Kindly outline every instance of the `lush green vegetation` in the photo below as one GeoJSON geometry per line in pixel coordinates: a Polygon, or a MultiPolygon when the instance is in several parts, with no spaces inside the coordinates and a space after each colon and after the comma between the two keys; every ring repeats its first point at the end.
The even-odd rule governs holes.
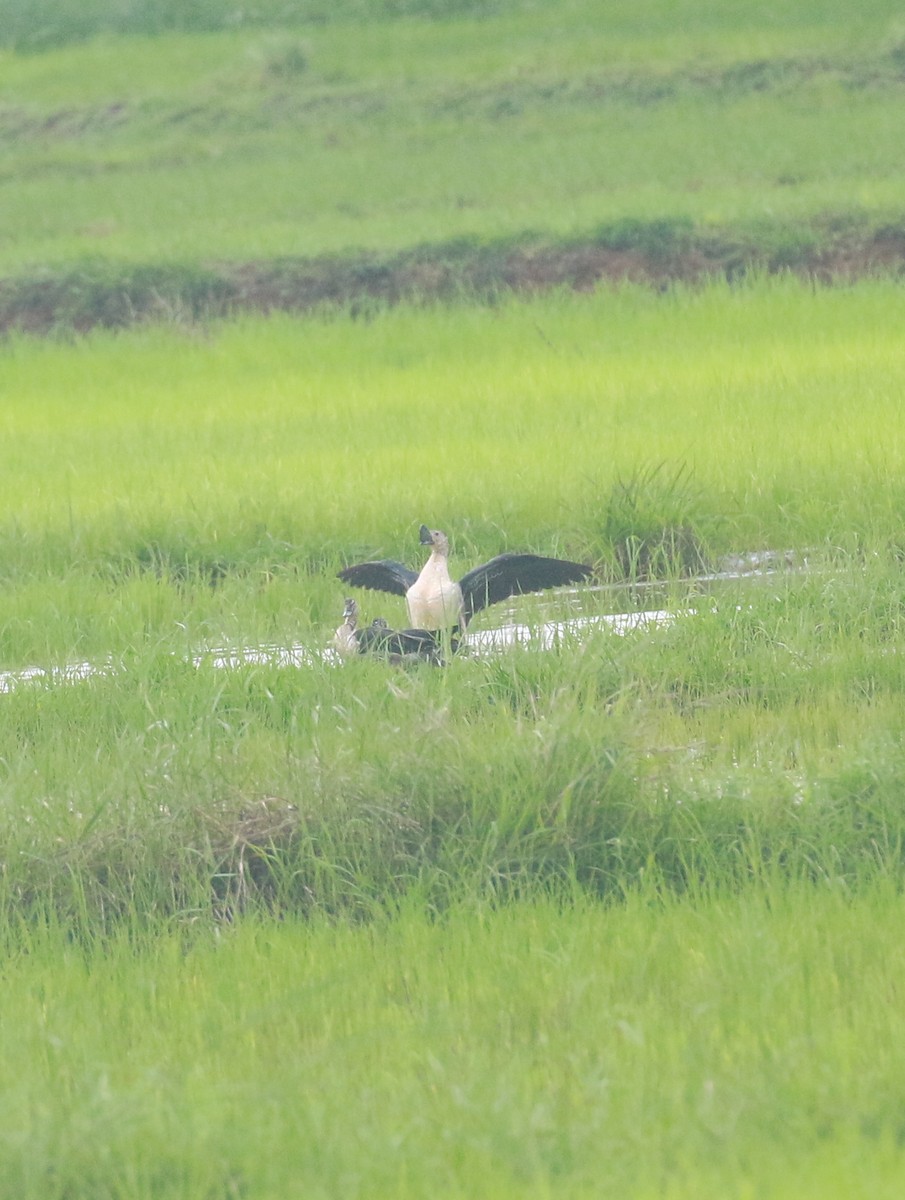
{"type": "MultiPolygon", "coordinates": [[[[666,762],[674,789],[694,763],[694,789],[727,771],[747,787],[760,770],[767,740],[778,738],[774,762],[797,765],[802,736],[807,775],[780,791],[786,805],[823,778],[825,752],[840,743],[840,723],[858,731],[840,758],[844,772],[855,766],[867,727],[894,703],[900,685],[898,576],[903,445],[896,435],[902,298],[892,283],[816,292],[793,280],[738,288],[723,285],[666,299],[638,289],[586,298],[562,295],[488,309],[393,310],[365,324],[334,318],[298,325],[286,318],[223,326],[200,340],[167,327],[64,344],[22,341],[8,345],[0,377],[4,400],[1,643],[5,668],[112,660],[128,667],[74,689],[63,685],[7,696],[11,739],[2,756],[18,800],[47,796],[46,765],[69,776],[72,807],[114,839],[158,812],[143,801],[149,762],[175,754],[166,776],[164,839],[196,846],[210,805],[227,824],[266,794],[338,815],[351,796],[399,814],[398,771],[409,772],[433,822],[432,760],[421,759],[422,716],[444,728],[444,794],[507,746],[473,824],[478,848],[489,813],[511,809],[515,826],[536,838],[546,803],[587,773],[592,790],[610,778],[612,745],[682,748],[658,762],[648,831],[628,873],[631,879],[664,836],[657,799],[666,762]],[[731,584],[729,599],[654,636],[571,648],[536,667],[533,655],[515,656],[509,667],[464,661],[446,676],[398,683],[364,671],[365,690],[350,710],[346,675],[326,668],[294,675],[252,667],[233,683],[185,664],[206,647],[323,645],[340,618],[342,591],[333,574],[344,561],[375,553],[417,558],[416,529],[422,520],[451,529],[463,565],[515,545],[585,557],[608,579],[665,574],[677,607],[698,604],[680,579],[739,551],[772,546],[810,554],[810,574],[777,579],[769,589],[731,584]],[[595,752],[579,771],[571,749],[541,798],[525,793],[545,741],[512,755],[531,711],[565,732],[574,720],[595,752]],[[100,723],[82,746],[91,759],[74,772],[69,730],[100,723]],[[239,774],[228,784],[201,764],[224,755],[239,774]],[[171,824],[174,786],[190,830],[171,824]],[[420,697],[397,714],[393,687],[420,697]],[[312,749],[336,739],[326,761],[312,749]],[[612,717],[627,708],[626,730],[612,717]]],[[[608,812],[596,811],[585,838],[591,859],[613,833],[608,812]]],[[[49,843],[24,848],[22,885],[60,831],[41,820],[49,843]]],[[[647,602],[618,591],[585,597],[580,610],[647,602]]],[[[365,611],[403,621],[401,601],[365,595],[365,611]]],[[[376,903],[388,881],[378,852],[365,890],[376,903]]],[[[10,836],[33,835],[16,802],[9,810],[10,836]]],[[[201,889],[208,887],[216,853],[199,859],[201,889]]],[[[617,799],[631,806],[645,790],[640,781],[617,799]]],[[[475,805],[472,784],[454,807],[475,805]]],[[[556,873],[578,860],[566,853],[556,873]]]]}
{"type": "Polygon", "coordinates": [[[900,801],[905,770],[899,730],[901,607],[890,566],[862,581],[844,576],[725,593],[665,629],[624,637],[601,633],[554,653],[510,652],[498,660],[458,659],[448,671],[389,672],[381,662],[293,669],[258,662],[224,672],[211,659],[192,666],[180,629],[164,645],[118,657],[108,674],[78,683],[24,683],[2,699],[3,837],[7,855],[0,898],[6,921],[61,916],[88,941],[123,922],[142,928],[169,920],[202,921],[261,907],[283,913],[373,914],[409,896],[438,911],[471,896],[490,902],[575,889],[616,901],[646,880],[672,894],[781,886],[783,878],[829,882],[853,891],[900,875],[905,822],[900,801]]]}
{"type": "MultiPolygon", "coordinates": [[[[228,587],[243,570],[314,569],[313,589],[326,565],[367,553],[417,556],[417,527],[423,519],[450,530],[463,560],[519,546],[607,561],[624,523],[688,526],[718,555],[761,547],[885,547],[899,541],[904,447],[898,417],[903,297],[893,281],[817,291],[792,279],[656,295],[639,287],[587,297],[561,294],[484,309],[461,305],[379,312],[363,322],[331,317],[299,323],[284,317],[227,324],[201,333],[164,327],[66,342],[8,341],[0,365],[4,435],[0,445],[0,560],[8,585],[15,579],[74,579],[84,573],[122,580],[140,566],[219,575],[228,587]]],[[[317,619],[332,617],[337,595],[333,585],[317,619]]]]}
{"type": "MultiPolygon", "coordinates": [[[[890,282],[823,291],[777,280],[660,296],[636,288],[586,298],[563,294],[487,308],[395,309],[363,321],[260,319],[198,331],[175,325],[63,342],[8,341],[2,359],[2,666],[60,666],[87,658],[102,671],[77,683],[47,676],[0,694],[0,930],[8,950],[11,1121],[0,1154],[19,1195],[267,1196],[302,1178],[310,1191],[426,1195],[426,1171],[450,1193],[525,1194],[699,1194],[702,1186],[783,1196],[880,1194],[897,1175],[898,1062],[875,1047],[896,1042],[893,951],[904,839],[898,397],[901,297],[890,282]],[[672,625],[623,637],[602,630],[543,654],[528,649],[403,673],[376,662],[286,668],[266,659],[220,669],[215,649],[324,643],[339,618],[338,564],[368,552],[416,556],[415,529],[422,518],[450,525],[462,564],[515,544],[593,557],[604,576],[661,574],[660,590],[610,591],[521,611],[532,618],[666,602],[682,613],[672,625]],[[759,546],[808,548],[809,570],[697,590],[669,549],[690,545],[704,560],[759,546]]],[[[402,618],[395,600],[370,596],[365,608],[402,618]]]]}
{"type": "MultiPolygon", "coordinates": [[[[901,1190],[903,791],[903,293],[889,276],[826,288],[745,268],[858,271],[897,258],[901,220],[902,24],[893,3],[719,6],[646,0],[596,7],[574,0],[262,0],[246,10],[216,0],[0,0],[0,327],[56,331],[52,341],[13,334],[0,342],[0,938],[4,947],[2,1176],[17,1198],[248,1198],[283,1196],[891,1197],[901,1190]],[[460,569],[509,548],[593,561],[603,587],[515,605],[526,623],[662,606],[675,620],[621,636],[602,624],[564,635],[556,649],[459,656],[444,670],[313,658],[341,619],[340,565],[373,554],[419,561],[419,522],[449,529],[460,569]],[[699,282],[658,292],[634,285],[578,295],[549,285],[590,285],[609,254],[613,271],[699,282]],[[779,550],[775,574],[701,579],[734,555],[779,550]],[[313,315],[210,320],[233,309],[311,307],[313,315]],[[135,328],[74,337],[96,323],[135,328]]],[[[364,593],[363,612],[403,622],[401,600],[364,593]]]]}
{"type": "MultiPolygon", "coordinates": [[[[659,297],[638,288],[589,298],[563,294],[490,308],[394,309],[363,323],[336,317],[299,324],[284,317],[226,325],[198,338],[167,327],[65,343],[11,342],[1,368],[6,410],[0,615],[4,667],[109,664],[102,675],[78,685],[48,681],[6,695],[7,839],[17,848],[5,872],[10,909],[45,905],[86,926],[141,912],[172,914],[262,897],[289,909],[368,910],[414,890],[442,908],[463,888],[480,895],[578,883],[595,893],[621,894],[651,869],[678,892],[702,878],[727,887],[783,863],[789,874],[857,880],[899,872],[901,757],[898,748],[902,440],[896,437],[902,296],[891,282],[817,291],[791,279],[659,297]],[[602,633],[548,655],[520,651],[499,662],[462,659],[446,672],[388,676],[381,663],[289,671],[261,662],[224,675],[210,663],[214,649],[325,645],[342,609],[337,567],[365,554],[419,558],[415,531],[423,519],[452,531],[462,566],[515,545],[593,560],[604,580],[664,578],[661,592],[610,590],[522,611],[535,619],[644,603],[690,610],[671,627],[626,638],[602,633]],[[793,548],[810,567],[761,583],[741,580],[704,593],[684,578],[718,564],[725,555],[763,547],[793,548]]],[[[404,623],[401,601],[368,594],[364,612],[404,623]]]]}
{"type": "Polygon", "coordinates": [[[843,16],[836,0],[765,13],[761,4],[733,5],[731,17],[698,4],[608,4],[605,21],[587,4],[559,2],[552,18],[548,6],[523,3],[340,5],[255,5],[255,20],[235,26],[233,5],[48,5],[46,22],[8,2],[0,23],[11,46],[28,46],[23,27],[50,46],[40,55],[6,50],[0,73],[0,139],[4,152],[0,270],[36,281],[89,258],[119,265],[264,260],[349,253],[356,248],[385,253],[467,237],[483,242],[538,231],[546,237],[575,239],[622,221],[649,223],[689,222],[698,230],[765,244],[771,257],[793,262],[816,243],[832,243],[836,222],[898,226],[901,214],[901,33],[895,4],[874,0],[843,16]]]}
{"type": "Polygon", "coordinates": [[[392,1196],[617,1197],[771,1196],[781,1200],[896,1197],[902,1176],[903,1014],[896,998],[905,984],[898,943],[902,898],[882,889],[853,900],[827,888],[764,897],[750,892],[701,907],[642,897],[610,911],[578,901],[566,910],[541,902],[499,912],[455,912],[433,925],[411,911],[369,926],[246,924],[217,938],[166,934],[145,945],[117,939],[102,956],[87,956],[58,935],[31,937],[27,952],[4,964],[4,1128],[0,1157],[8,1190],[24,1200],[72,1197],[392,1196]]]}

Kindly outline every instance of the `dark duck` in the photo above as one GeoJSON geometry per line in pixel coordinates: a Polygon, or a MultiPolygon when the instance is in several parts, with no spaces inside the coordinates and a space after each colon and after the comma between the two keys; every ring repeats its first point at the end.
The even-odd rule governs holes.
{"type": "Polygon", "coordinates": [[[439,634],[423,629],[392,630],[383,618],[375,618],[370,625],[364,628],[359,628],[358,604],[350,598],[345,601],[343,622],[337,629],[331,644],[344,659],[360,655],[373,655],[398,664],[424,662],[439,665],[443,662],[439,634]]]}

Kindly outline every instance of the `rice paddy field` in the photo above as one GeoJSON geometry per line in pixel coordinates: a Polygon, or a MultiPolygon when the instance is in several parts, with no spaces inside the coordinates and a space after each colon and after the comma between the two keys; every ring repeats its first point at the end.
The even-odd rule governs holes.
{"type": "MultiPolygon", "coordinates": [[[[0,1194],[31,1200],[269,1200],[276,1197],[884,1198],[902,1195],[905,1063],[903,632],[905,297],[895,267],[833,281],[753,270],[672,287],[520,288],[415,303],[346,302],[302,315],[246,310],[218,320],[163,302],[154,321],[125,311],[119,331],[7,333],[0,342],[0,1194]],[[420,523],[449,531],[456,574],[504,550],[529,550],[593,564],[593,585],[491,607],[473,623],[476,636],[515,621],[534,630],[562,621],[556,644],[457,654],[443,669],[323,654],[343,613],[342,566],[376,556],[421,562],[420,523]]],[[[400,252],[468,237],[477,253],[531,230],[556,249],[610,221],[673,222],[806,241],[901,225],[901,24],[893,5],[816,3],[787,14],[755,4],[587,4],[261,3],[244,16],[217,4],[0,3],[0,273],[28,310],[31,283],[105,277],[104,303],[128,311],[119,272],[400,252]]],[[[407,623],[401,597],[360,592],[363,617],[407,623]]]]}
{"type": "Polygon", "coordinates": [[[558,0],[553,10],[529,0],[440,4],[427,0],[261,3],[246,11],[220,0],[156,4],[0,2],[0,141],[2,145],[0,271],[24,274],[100,256],[107,263],[193,262],[394,250],[471,238],[484,243],[534,230],[551,237],[583,236],[610,222],[685,220],[703,228],[744,226],[792,242],[811,239],[810,221],[897,224],[901,217],[902,16],[895,0],[868,0],[856,10],[836,0],[773,8],[754,0],[725,5],[618,0],[602,14],[584,0],[558,0]]]}

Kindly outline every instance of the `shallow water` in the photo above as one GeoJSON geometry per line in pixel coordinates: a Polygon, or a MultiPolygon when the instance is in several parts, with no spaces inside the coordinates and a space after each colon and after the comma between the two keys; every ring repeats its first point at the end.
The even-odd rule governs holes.
{"type": "MultiPolygon", "coordinates": [[[[677,614],[664,610],[621,613],[548,622],[535,626],[511,623],[469,634],[464,642],[470,655],[483,656],[499,652],[514,645],[524,645],[539,649],[549,649],[564,641],[583,638],[596,628],[606,628],[620,635],[647,626],[663,624],[674,619],[677,614]]],[[[258,646],[233,648],[223,647],[209,649],[193,656],[191,662],[197,666],[204,664],[218,669],[232,670],[251,665],[264,665],[281,668],[302,668],[323,664],[341,666],[344,661],[331,647],[315,648],[299,643],[288,646],[267,644],[258,646]]],[[[112,675],[126,668],[109,663],[81,662],[53,668],[29,667],[0,673],[0,693],[8,693],[25,684],[73,684],[89,678],[112,675]]]]}
{"type": "MultiPolygon", "coordinates": [[[[601,629],[619,635],[666,625],[690,614],[694,610],[657,607],[643,608],[645,594],[649,602],[664,595],[664,585],[657,583],[642,585],[591,586],[558,591],[557,605],[567,596],[577,604],[605,592],[615,597],[623,593],[635,603],[633,609],[606,614],[583,615],[529,624],[516,620],[516,606],[502,610],[503,622],[498,626],[469,632],[463,644],[471,655],[488,656],[517,645],[545,651],[567,641],[581,640],[601,629]]],[[[268,644],[250,647],[221,647],[205,649],[192,656],[193,666],[208,665],[217,669],[232,670],[252,665],[264,665],[281,668],[302,668],[325,664],[339,666],[345,661],[329,646],[313,647],[300,643],[287,646],[268,644]]],[[[782,572],[804,570],[807,560],[793,552],[765,551],[726,558],[719,571],[687,580],[687,586],[708,589],[722,582],[766,578],[782,572]]],[[[74,684],[89,678],[113,675],[127,668],[110,660],[101,663],[81,662],[53,668],[29,667],[0,672],[0,693],[8,693],[25,684],[74,684]]],[[[332,629],[324,640],[332,638],[332,629]]]]}

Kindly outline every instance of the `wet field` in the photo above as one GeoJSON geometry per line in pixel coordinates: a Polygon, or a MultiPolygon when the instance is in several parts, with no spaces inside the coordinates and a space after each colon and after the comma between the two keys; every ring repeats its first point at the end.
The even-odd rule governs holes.
{"type": "MultiPolygon", "coordinates": [[[[668,589],[662,582],[589,586],[557,590],[555,601],[535,601],[533,622],[518,619],[522,604],[517,602],[491,610],[498,623],[468,632],[458,653],[463,656],[486,657],[516,646],[547,651],[567,642],[580,642],[601,632],[624,635],[669,624],[694,611],[693,605],[677,608],[655,606],[657,599],[665,597],[668,589]],[[544,620],[544,610],[555,606],[560,613],[565,606],[583,610],[608,598],[615,602],[621,596],[631,600],[633,607],[618,611],[590,614],[586,612],[544,620]]],[[[328,645],[294,643],[290,645],[219,646],[200,649],[190,660],[196,667],[204,664],[225,671],[258,665],[302,669],[324,664],[341,666],[344,660],[328,645]]],[[[721,586],[747,581],[754,585],[777,574],[806,569],[808,556],[791,551],[764,551],[728,556],[716,571],[682,581],[681,587],[692,596],[713,595],[721,586]]],[[[80,662],[49,668],[34,666],[0,672],[0,694],[27,684],[72,684],[122,670],[114,662],[80,662]]]]}

